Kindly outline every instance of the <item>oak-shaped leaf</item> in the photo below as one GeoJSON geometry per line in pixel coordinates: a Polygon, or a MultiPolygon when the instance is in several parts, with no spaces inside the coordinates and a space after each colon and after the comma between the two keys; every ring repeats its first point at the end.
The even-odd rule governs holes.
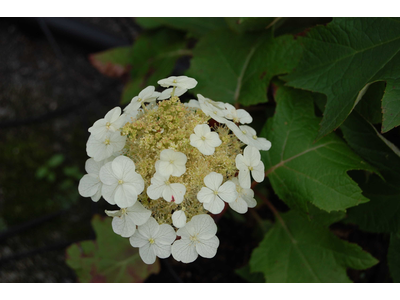
{"type": "Polygon", "coordinates": [[[321,209],[328,211],[343,211],[348,208],[369,201],[360,193],[362,192],[357,183],[353,181],[347,173],[350,170],[364,170],[375,171],[372,167],[352,151],[340,137],[333,133],[315,142],[314,138],[318,131],[320,119],[314,115],[314,97],[319,96],[312,93],[282,86],[277,89],[275,97],[277,105],[274,117],[269,119],[260,135],[271,141],[272,145],[270,150],[261,152],[267,175],[276,194],[287,204],[292,208],[307,212],[307,203],[311,203],[321,209]]]}
{"type": "Polygon", "coordinates": [[[317,137],[320,138],[331,132],[340,126],[348,116],[362,96],[369,84],[379,81],[386,81],[386,90],[382,102],[382,111],[383,117],[382,132],[386,132],[400,124],[400,20],[392,18],[335,18],[326,26],[318,26],[310,30],[305,37],[299,37],[299,41],[304,47],[304,56],[294,72],[283,78],[289,86],[326,94],[327,98],[327,103],[319,132],[317,137]]]}
{"type": "Polygon", "coordinates": [[[151,274],[159,272],[160,268],[158,260],[153,264],[149,265],[145,264],[140,258],[138,250],[130,245],[129,240],[114,233],[111,226],[111,218],[102,219],[99,215],[95,215],[92,220],[92,225],[96,234],[96,241],[85,241],[71,245],[66,251],[67,258],[66,263],[75,271],[80,282],[105,282],[110,283],[133,282],[142,282],[151,274]]]}
{"type": "Polygon", "coordinates": [[[224,30],[211,33],[201,38],[193,50],[193,55],[190,68],[185,75],[196,78],[199,83],[194,90],[194,94],[199,93],[208,98],[229,103],[240,103],[246,106],[267,102],[267,88],[272,77],[276,75],[290,72],[297,63],[301,55],[301,48],[291,36],[287,35],[274,38],[271,30],[260,33],[250,33],[243,35],[238,35],[228,30],[224,30]]]}
{"type": "MultiPolygon", "coordinates": [[[[293,210],[286,213],[282,214],[279,221],[277,220],[274,226],[266,235],[257,248],[253,251],[250,261],[250,268],[251,272],[262,272],[265,276],[266,282],[292,283],[307,282],[351,282],[346,273],[347,267],[359,270],[365,269],[374,266],[378,261],[368,253],[362,250],[359,246],[340,239],[336,236],[326,227],[317,222],[310,221],[305,218],[293,210]]],[[[334,217],[331,221],[335,221],[334,217]]]]}

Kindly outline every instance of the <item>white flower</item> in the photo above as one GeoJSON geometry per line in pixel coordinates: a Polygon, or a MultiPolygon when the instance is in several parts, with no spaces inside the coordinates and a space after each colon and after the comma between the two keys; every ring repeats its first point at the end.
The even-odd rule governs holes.
{"type": "Polygon", "coordinates": [[[164,90],[158,98],[158,100],[163,100],[168,99],[171,97],[173,92],[173,96],[179,97],[187,91],[187,89],[179,88],[170,88],[165,90],[164,90]]]}
{"type": "Polygon", "coordinates": [[[123,149],[125,145],[126,140],[127,136],[122,136],[118,130],[114,132],[110,132],[106,133],[102,139],[97,139],[92,133],[90,136],[86,145],[86,149],[88,157],[92,157],[96,161],[100,161],[110,157],[115,153],[123,149]]]}
{"type": "Polygon", "coordinates": [[[174,76],[170,76],[170,77],[158,81],[157,83],[163,87],[175,86],[176,87],[184,89],[189,89],[193,88],[197,85],[197,81],[195,79],[187,77],[188,76],[177,76],[179,77],[174,76]]]}
{"type": "Polygon", "coordinates": [[[185,263],[189,263],[195,261],[199,255],[205,258],[211,258],[215,256],[219,244],[219,240],[215,235],[217,231],[217,227],[214,221],[209,215],[204,214],[195,216],[182,228],[178,229],[177,235],[181,237],[181,240],[176,240],[172,246],[172,255],[175,260],[185,263]]]}
{"type": "Polygon", "coordinates": [[[180,210],[176,211],[172,214],[172,218],[173,224],[176,228],[180,228],[185,226],[186,222],[187,219],[184,211],[180,210]]]}
{"type": "Polygon", "coordinates": [[[102,194],[105,200],[111,204],[116,204],[121,208],[125,208],[133,206],[137,200],[137,195],[141,193],[144,189],[144,181],[140,174],[135,172],[135,164],[131,159],[125,156],[120,156],[103,166],[100,171],[100,178],[103,184],[102,190],[102,194]]]}
{"type": "Polygon", "coordinates": [[[121,128],[125,123],[125,116],[121,114],[121,108],[119,107],[115,107],[107,113],[103,119],[100,119],[95,122],[92,127],[91,127],[87,130],[97,139],[103,140],[105,138],[106,134],[110,132],[114,132],[121,128]]]}
{"type": "Polygon", "coordinates": [[[151,217],[146,223],[138,227],[134,234],[129,239],[132,246],[139,248],[139,254],[143,261],[147,264],[153,264],[155,261],[157,256],[161,258],[166,258],[170,256],[171,252],[171,245],[176,238],[176,234],[174,230],[171,225],[165,224],[159,225],[155,219],[151,217]]]}
{"type": "Polygon", "coordinates": [[[238,192],[238,195],[235,201],[229,203],[229,206],[235,211],[241,214],[247,213],[248,209],[248,208],[252,208],[256,206],[257,202],[254,198],[254,192],[252,189],[244,188],[241,187],[237,178],[236,177],[231,179],[231,181],[235,183],[237,192],[238,192]]]}
{"type": "Polygon", "coordinates": [[[228,119],[232,120],[236,123],[247,124],[251,123],[253,120],[251,116],[246,110],[242,109],[237,109],[232,105],[228,103],[224,103],[225,109],[225,117],[228,119]]]}
{"type": "Polygon", "coordinates": [[[147,222],[151,215],[151,211],[144,208],[140,202],[136,202],[133,206],[115,211],[105,211],[107,215],[113,217],[112,224],[113,231],[117,234],[121,235],[123,237],[130,237],[135,233],[136,229],[136,225],[141,225],[147,222]]]}
{"type": "Polygon", "coordinates": [[[135,117],[139,108],[141,107],[142,103],[155,103],[157,99],[160,94],[159,92],[155,92],[155,87],[153,86],[148,86],[140,92],[138,96],[136,96],[132,99],[130,103],[124,110],[125,113],[134,117],[135,117]]]}
{"type": "Polygon", "coordinates": [[[239,170],[239,174],[238,178],[240,183],[240,186],[244,188],[250,188],[251,184],[250,171],[252,176],[256,182],[262,182],[265,176],[264,165],[261,160],[261,156],[259,150],[252,146],[247,146],[244,150],[243,155],[239,153],[236,157],[236,166],[239,170]]]}
{"type": "Polygon", "coordinates": [[[266,151],[270,149],[271,147],[271,142],[264,138],[257,137],[256,132],[252,127],[245,125],[238,126],[232,122],[228,122],[226,125],[236,136],[239,140],[248,145],[250,145],[260,150],[266,151]]]}
{"type": "Polygon", "coordinates": [[[191,134],[190,139],[190,145],[197,148],[202,154],[207,155],[212,155],[214,152],[216,147],[220,146],[222,142],[219,137],[218,133],[214,132],[211,132],[210,127],[206,124],[198,124],[194,129],[195,134],[191,134]]]}
{"type": "Polygon", "coordinates": [[[209,116],[216,121],[222,124],[224,124],[228,122],[228,121],[225,117],[225,108],[224,103],[220,102],[216,102],[210,99],[204,97],[200,94],[197,94],[200,106],[203,112],[208,116],[209,116]]]}
{"type": "MultiPolygon", "coordinates": [[[[151,179],[151,185],[147,189],[147,194],[149,198],[155,200],[162,197],[168,202],[174,202],[179,205],[183,200],[186,192],[186,188],[183,184],[177,183],[170,183],[169,180],[170,175],[166,176],[162,175],[157,171],[151,179]]],[[[157,161],[158,165],[161,161],[157,161]]]]}
{"type": "Polygon", "coordinates": [[[97,162],[92,158],[91,158],[86,161],[85,165],[85,169],[88,174],[85,174],[81,179],[78,186],[78,190],[80,195],[84,197],[91,197],[94,202],[96,202],[100,199],[101,195],[102,183],[100,180],[99,175],[101,167],[106,163],[110,161],[115,158],[110,158],[97,162]]]}
{"type": "Polygon", "coordinates": [[[220,173],[212,172],[206,176],[205,175],[204,182],[207,187],[202,187],[197,195],[197,199],[203,204],[204,208],[214,214],[217,214],[221,212],[225,206],[224,201],[228,203],[235,201],[237,197],[237,193],[235,184],[231,181],[227,181],[222,185],[223,177],[220,173]]]}
{"type": "Polygon", "coordinates": [[[185,154],[180,152],[175,151],[171,149],[164,149],[160,154],[159,173],[164,176],[168,176],[170,175],[178,177],[185,173],[186,171],[186,166],[187,158],[185,154]]]}

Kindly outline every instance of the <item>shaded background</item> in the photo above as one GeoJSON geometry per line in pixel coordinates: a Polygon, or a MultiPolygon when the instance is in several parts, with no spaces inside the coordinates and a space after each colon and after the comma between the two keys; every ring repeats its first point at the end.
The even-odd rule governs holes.
{"type": "MultiPolygon", "coordinates": [[[[84,175],[84,164],[87,158],[85,147],[89,134],[87,130],[95,121],[103,117],[107,111],[118,105],[123,87],[123,80],[103,76],[91,64],[88,58],[90,54],[114,47],[132,44],[141,31],[133,18],[74,18],[70,19],[36,18],[0,18],[0,247],[0,282],[78,282],[77,275],[65,264],[65,251],[68,246],[79,241],[94,239],[95,235],[90,222],[94,214],[104,215],[104,209],[112,208],[104,201],[92,202],[90,198],[80,198],[77,189],[79,179],[84,175]]],[[[267,220],[261,227],[251,212],[241,216],[229,210],[218,221],[218,236],[221,243],[216,256],[212,259],[198,258],[193,264],[181,264],[170,258],[161,261],[161,272],[149,277],[146,282],[246,282],[234,272],[248,263],[252,251],[264,235],[260,228],[271,226],[267,220]]],[[[363,233],[351,226],[337,225],[332,230],[339,236],[351,242],[356,242],[381,262],[367,271],[349,271],[350,278],[357,282],[390,282],[386,259],[388,241],[383,235],[363,233]]],[[[265,207],[257,207],[258,215],[265,219],[272,220],[274,215],[265,207]]],[[[187,62],[180,60],[173,74],[181,75],[188,66],[187,62]]],[[[270,194],[270,201],[281,211],[286,211],[286,206],[274,196],[270,194]]]]}

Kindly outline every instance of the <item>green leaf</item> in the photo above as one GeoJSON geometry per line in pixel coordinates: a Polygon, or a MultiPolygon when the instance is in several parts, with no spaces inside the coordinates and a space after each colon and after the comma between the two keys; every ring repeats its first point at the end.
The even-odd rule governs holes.
{"type": "Polygon", "coordinates": [[[263,272],[267,282],[350,282],[346,272],[346,268],[351,268],[361,270],[371,267],[377,263],[378,261],[368,253],[363,251],[358,245],[346,242],[335,236],[329,229],[314,222],[309,221],[293,211],[281,215],[282,221],[276,222],[274,226],[267,234],[264,239],[257,248],[253,251],[250,261],[251,272],[263,272]]]}
{"type": "Polygon", "coordinates": [[[163,26],[188,32],[195,37],[200,37],[212,31],[226,28],[227,26],[223,18],[197,17],[155,17],[151,18],[145,17],[137,17],[136,22],[142,27],[146,29],[152,29],[157,28],[163,26]]]}
{"type": "Polygon", "coordinates": [[[194,93],[199,93],[206,97],[216,100],[231,103],[240,103],[247,106],[259,103],[267,102],[266,91],[271,78],[276,75],[290,72],[297,62],[301,54],[300,47],[291,36],[282,36],[275,39],[270,30],[260,34],[254,34],[238,35],[230,31],[219,31],[203,37],[196,45],[193,51],[193,57],[187,75],[196,79],[199,83],[194,90],[194,93]]]}
{"type": "Polygon", "coordinates": [[[250,272],[250,268],[249,264],[248,264],[243,267],[235,270],[236,275],[237,274],[245,280],[251,283],[264,283],[265,281],[264,274],[260,273],[261,272],[252,273],[250,272]]]}
{"type": "Polygon", "coordinates": [[[370,199],[370,202],[361,205],[348,211],[348,221],[358,224],[362,230],[374,232],[398,232],[400,229],[400,188],[398,184],[400,181],[400,152],[397,147],[387,140],[376,130],[374,126],[361,116],[358,112],[354,111],[344,123],[341,127],[344,137],[350,146],[358,154],[378,170],[385,180],[376,176],[372,176],[364,180],[359,183],[363,191],[363,195],[370,199]]]}
{"type": "Polygon", "coordinates": [[[175,31],[166,29],[155,31],[141,35],[136,41],[133,47],[131,59],[132,68],[130,72],[130,79],[124,89],[121,102],[124,104],[129,102],[134,97],[138,95],[141,90],[150,85],[157,86],[157,81],[166,77],[173,71],[176,61],[181,56],[190,54],[185,48],[185,41],[182,35],[175,31]]]}
{"type": "Polygon", "coordinates": [[[368,86],[368,88],[366,92],[360,101],[354,109],[361,114],[368,121],[373,124],[377,124],[382,122],[382,117],[381,108],[382,100],[384,93],[386,85],[384,81],[380,81],[372,84],[368,86]]]}
{"type": "Polygon", "coordinates": [[[122,237],[114,233],[111,226],[111,218],[101,219],[99,215],[95,215],[92,220],[92,225],[96,233],[96,241],[86,241],[71,245],[67,250],[67,263],[76,273],[81,282],[106,282],[110,283],[131,282],[143,282],[151,273],[158,273],[160,268],[158,260],[152,265],[146,265],[141,259],[137,249],[131,246],[128,239],[122,237]]]}
{"type": "Polygon", "coordinates": [[[276,96],[277,107],[274,117],[267,122],[260,135],[271,141],[273,147],[267,152],[261,152],[267,175],[277,195],[292,208],[308,212],[306,204],[310,202],[319,208],[327,211],[344,210],[369,200],[361,195],[361,190],[346,172],[350,170],[374,170],[351,150],[334,132],[315,143],[314,138],[318,130],[320,119],[314,115],[314,98],[319,95],[286,87],[279,87],[276,96]]]}
{"type": "Polygon", "coordinates": [[[226,17],[225,20],[231,29],[237,33],[243,33],[249,31],[260,31],[265,30],[269,28],[274,24],[282,18],[266,17],[226,17]]]}
{"type": "Polygon", "coordinates": [[[400,233],[393,233],[390,238],[390,242],[388,252],[388,262],[389,268],[393,281],[394,282],[399,283],[400,281],[400,233]]]}
{"type": "Polygon", "coordinates": [[[306,37],[299,37],[299,42],[304,45],[304,56],[294,72],[283,78],[289,86],[300,88],[325,94],[327,98],[327,103],[318,138],[326,135],[341,125],[351,112],[362,95],[362,91],[368,84],[378,81],[386,81],[386,90],[382,103],[383,123],[381,132],[386,132],[400,124],[400,107],[399,103],[400,93],[400,20],[388,18],[336,18],[326,26],[318,26],[310,30],[306,37]]]}
{"type": "Polygon", "coordinates": [[[101,73],[107,76],[112,77],[120,77],[128,72],[129,68],[131,64],[131,58],[133,49],[132,46],[126,46],[114,48],[101,52],[89,55],[89,59],[92,65],[101,73]]]}

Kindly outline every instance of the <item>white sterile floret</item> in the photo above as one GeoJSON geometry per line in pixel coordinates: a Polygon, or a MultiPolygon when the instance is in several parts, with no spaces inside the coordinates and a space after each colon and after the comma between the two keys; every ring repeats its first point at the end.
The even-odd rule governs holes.
{"type": "Polygon", "coordinates": [[[113,217],[112,224],[113,231],[117,234],[121,235],[123,237],[130,237],[135,233],[137,224],[139,226],[147,222],[151,215],[151,211],[143,207],[144,206],[137,201],[133,206],[115,211],[105,211],[107,215],[113,217]]]}
{"type": "Polygon", "coordinates": [[[219,245],[219,240],[215,235],[217,231],[217,227],[213,219],[207,214],[195,215],[183,228],[178,229],[177,235],[181,237],[181,240],[176,240],[172,246],[172,255],[175,260],[185,263],[190,263],[196,260],[199,255],[205,258],[211,258],[215,256],[219,245]]]}
{"type": "Polygon", "coordinates": [[[106,163],[114,159],[113,157],[97,162],[92,158],[88,159],[85,164],[85,169],[88,174],[85,174],[81,179],[78,186],[78,190],[80,195],[84,197],[90,197],[95,203],[99,200],[101,196],[102,183],[100,180],[99,175],[101,167],[106,163]]]}
{"type": "Polygon", "coordinates": [[[158,98],[158,100],[163,100],[168,99],[173,96],[179,97],[180,96],[184,94],[187,90],[188,89],[178,88],[170,88],[165,90],[164,90],[158,98]]]}
{"type": "Polygon", "coordinates": [[[192,99],[187,103],[184,103],[185,106],[195,110],[200,109],[201,109],[199,101],[192,99]]]}
{"type": "Polygon", "coordinates": [[[121,128],[125,123],[125,115],[121,115],[121,108],[119,107],[115,107],[107,113],[103,119],[100,119],[95,122],[92,127],[91,127],[87,130],[97,139],[102,140],[105,138],[106,134],[110,132],[114,132],[121,128]]]}
{"type": "Polygon", "coordinates": [[[252,208],[256,206],[257,202],[254,198],[254,192],[252,189],[246,188],[241,187],[237,178],[236,177],[231,179],[231,181],[235,183],[237,192],[238,192],[238,195],[235,201],[229,203],[229,206],[235,211],[241,214],[243,214],[247,212],[248,208],[252,208]]]}
{"type": "Polygon", "coordinates": [[[144,103],[155,103],[160,94],[160,93],[155,91],[155,87],[153,86],[148,86],[140,92],[138,96],[136,96],[132,99],[130,103],[124,110],[125,113],[132,116],[136,116],[138,110],[142,105],[144,103]]]}
{"type": "Polygon", "coordinates": [[[194,129],[195,133],[190,135],[190,145],[197,148],[202,154],[207,155],[211,155],[215,152],[215,148],[221,145],[222,142],[219,137],[218,133],[214,132],[211,132],[210,127],[206,124],[198,124],[194,129]]]}
{"type": "Polygon", "coordinates": [[[207,116],[209,116],[216,121],[222,124],[224,124],[229,121],[225,118],[225,108],[224,103],[220,102],[216,102],[210,99],[204,97],[200,94],[197,94],[197,95],[201,109],[207,116]]]}
{"type": "MultiPolygon", "coordinates": [[[[166,176],[162,175],[157,171],[151,179],[151,185],[147,189],[147,194],[151,200],[155,200],[162,197],[168,202],[174,202],[179,205],[183,200],[186,192],[186,188],[183,184],[177,183],[170,183],[169,180],[170,175],[166,176]]],[[[160,161],[156,162],[159,164],[160,161]]]]}
{"type": "Polygon", "coordinates": [[[112,156],[116,152],[120,151],[124,148],[126,141],[127,136],[122,136],[118,130],[114,132],[110,132],[106,133],[102,139],[97,139],[92,133],[90,136],[86,145],[87,156],[92,157],[95,161],[101,161],[112,156]]]}
{"type": "Polygon", "coordinates": [[[251,184],[250,171],[252,176],[256,182],[262,182],[265,176],[264,165],[261,160],[261,156],[259,150],[252,146],[247,146],[244,150],[243,155],[239,153],[236,157],[236,166],[239,171],[238,179],[241,187],[246,188],[250,188],[251,184]]]}
{"type": "Polygon", "coordinates": [[[164,176],[168,176],[170,175],[178,177],[185,173],[186,171],[186,166],[187,158],[185,154],[180,152],[175,151],[171,149],[164,149],[160,154],[159,173],[164,176]]]}
{"type": "Polygon", "coordinates": [[[163,87],[167,87],[174,86],[178,88],[186,89],[190,89],[194,88],[197,84],[197,82],[195,79],[185,76],[177,76],[179,77],[173,76],[167,77],[169,78],[159,80],[157,83],[163,87]]]}
{"type": "Polygon", "coordinates": [[[239,140],[248,145],[250,145],[258,149],[259,150],[268,151],[271,147],[271,142],[264,138],[257,137],[256,132],[252,127],[246,125],[242,125],[238,126],[232,122],[230,122],[226,124],[229,129],[234,133],[239,140]]]}
{"type": "Polygon", "coordinates": [[[186,222],[187,219],[184,211],[180,210],[176,211],[172,214],[172,219],[173,225],[177,228],[181,228],[185,226],[186,222]]]}
{"type": "Polygon", "coordinates": [[[166,258],[170,256],[171,252],[171,245],[176,238],[176,234],[172,226],[167,224],[163,224],[159,225],[155,219],[151,217],[146,223],[138,227],[134,234],[129,238],[130,242],[133,247],[139,248],[139,254],[143,261],[147,264],[154,264],[157,255],[160,258],[166,258]]]}
{"type": "Polygon", "coordinates": [[[242,109],[237,109],[232,105],[228,103],[224,103],[225,109],[225,117],[228,119],[232,120],[236,123],[247,124],[251,123],[253,120],[251,116],[246,110],[242,109]]]}
{"type": "Polygon", "coordinates": [[[223,177],[220,173],[212,172],[204,177],[204,182],[206,186],[201,188],[197,195],[197,199],[203,204],[204,208],[214,214],[217,214],[221,212],[225,206],[224,201],[228,203],[236,200],[237,196],[236,186],[233,182],[229,180],[222,185],[223,177]]]}
{"type": "Polygon", "coordinates": [[[121,208],[126,208],[134,205],[137,200],[137,196],[144,190],[144,181],[141,175],[135,172],[135,164],[131,159],[125,156],[120,156],[103,166],[100,171],[100,179],[103,183],[102,190],[102,194],[105,200],[111,204],[116,204],[121,208]]]}

